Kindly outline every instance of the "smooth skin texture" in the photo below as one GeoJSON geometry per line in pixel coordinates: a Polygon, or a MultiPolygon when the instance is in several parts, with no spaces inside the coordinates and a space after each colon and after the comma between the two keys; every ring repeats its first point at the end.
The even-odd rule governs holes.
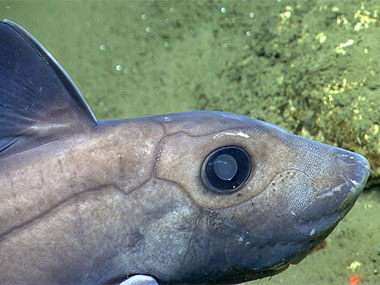
{"type": "Polygon", "coordinates": [[[351,152],[296,136],[268,123],[234,114],[218,112],[191,112],[115,121],[97,121],[77,88],[56,60],[29,34],[16,24],[7,21],[0,24],[0,186],[0,283],[65,283],[86,284],[118,282],[135,275],[143,275],[130,279],[130,284],[150,284],[156,280],[160,283],[236,283],[273,275],[286,269],[290,264],[298,262],[327,236],[352,207],[369,177],[369,165],[365,158],[351,152]],[[202,166],[212,152],[228,146],[236,147],[245,151],[253,164],[249,175],[242,185],[226,192],[213,190],[204,183],[202,166]]]}

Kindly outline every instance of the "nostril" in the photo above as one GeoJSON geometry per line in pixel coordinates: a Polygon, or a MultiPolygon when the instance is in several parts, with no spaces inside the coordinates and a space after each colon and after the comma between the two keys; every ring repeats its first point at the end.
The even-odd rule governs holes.
{"type": "Polygon", "coordinates": [[[331,178],[324,176],[316,176],[312,181],[312,187],[316,196],[322,195],[327,192],[329,192],[332,188],[331,178]]]}
{"type": "Polygon", "coordinates": [[[342,190],[346,190],[345,185],[347,184],[345,180],[338,174],[340,173],[334,173],[334,175],[326,176],[327,175],[321,176],[317,176],[313,178],[312,183],[313,190],[316,198],[322,199],[323,198],[335,195],[342,191],[342,190]]]}

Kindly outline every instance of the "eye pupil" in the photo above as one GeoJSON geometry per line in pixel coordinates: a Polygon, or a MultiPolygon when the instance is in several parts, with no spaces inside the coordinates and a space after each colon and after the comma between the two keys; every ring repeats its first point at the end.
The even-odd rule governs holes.
{"type": "Polygon", "coordinates": [[[217,177],[222,180],[227,181],[228,181],[232,180],[235,176],[238,170],[238,165],[236,161],[231,155],[227,154],[221,154],[216,158],[213,165],[214,171],[217,177]]]}
{"type": "Polygon", "coordinates": [[[208,155],[202,164],[201,173],[202,180],[206,188],[215,192],[222,193],[224,194],[234,192],[238,190],[243,186],[250,176],[252,165],[250,157],[244,149],[236,146],[227,146],[215,150],[208,155]]]}

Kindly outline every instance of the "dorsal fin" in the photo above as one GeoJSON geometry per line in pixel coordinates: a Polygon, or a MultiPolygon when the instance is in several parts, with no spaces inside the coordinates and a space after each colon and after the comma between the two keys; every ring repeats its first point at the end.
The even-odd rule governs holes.
{"type": "Polygon", "coordinates": [[[64,70],[43,46],[21,27],[10,21],[0,22],[0,156],[8,155],[26,150],[75,133],[89,131],[97,125],[97,120],[76,86],[64,70]]]}

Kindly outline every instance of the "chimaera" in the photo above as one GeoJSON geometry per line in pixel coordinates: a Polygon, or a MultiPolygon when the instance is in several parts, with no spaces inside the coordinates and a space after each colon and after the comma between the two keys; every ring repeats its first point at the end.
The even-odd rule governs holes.
{"type": "Polygon", "coordinates": [[[294,135],[266,122],[228,113],[201,111],[113,121],[97,121],[77,88],[55,59],[29,34],[14,22],[0,22],[0,283],[107,283],[125,280],[140,283],[156,280],[160,283],[203,283],[222,282],[235,283],[277,274],[300,260],[326,237],[351,208],[365,184],[369,174],[369,163],[360,155],[294,135]]]}

